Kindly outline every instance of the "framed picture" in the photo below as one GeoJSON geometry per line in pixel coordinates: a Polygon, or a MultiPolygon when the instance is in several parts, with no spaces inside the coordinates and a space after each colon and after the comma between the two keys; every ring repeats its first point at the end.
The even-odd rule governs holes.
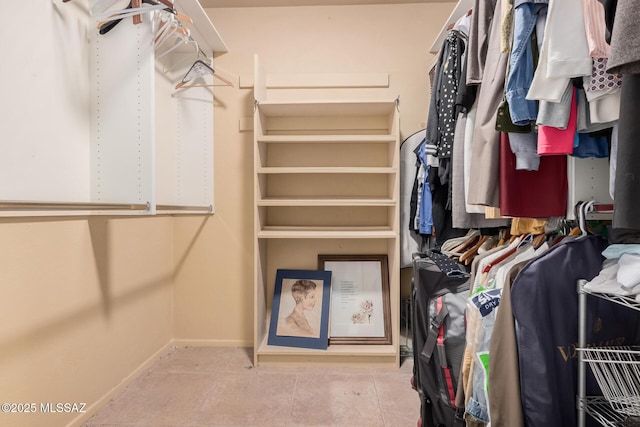
{"type": "Polygon", "coordinates": [[[318,269],[331,271],[332,277],[329,344],[392,344],[391,329],[390,298],[388,264],[387,255],[318,255],[318,269]]]}
{"type": "Polygon", "coordinates": [[[328,348],[328,330],[331,283],[331,272],[311,270],[293,270],[277,269],[276,278],[269,330],[268,343],[270,345],[324,349],[328,348]]]}

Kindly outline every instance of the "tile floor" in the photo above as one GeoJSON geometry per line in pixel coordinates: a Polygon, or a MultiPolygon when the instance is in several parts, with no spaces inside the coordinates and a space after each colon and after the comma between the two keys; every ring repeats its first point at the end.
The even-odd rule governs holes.
{"type": "Polygon", "coordinates": [[[408,358],[404,360],[400,369],[376,368],[310,367],[252,367],[252,349],[244,348],[197,347],[178,347],[171,350],[86,422],[85,427],[104,426],[196,426],[291,427],[295,426],[358,427],[415,427],[419,412],[419,397],[411,388],[412,360],[408,358]]]}

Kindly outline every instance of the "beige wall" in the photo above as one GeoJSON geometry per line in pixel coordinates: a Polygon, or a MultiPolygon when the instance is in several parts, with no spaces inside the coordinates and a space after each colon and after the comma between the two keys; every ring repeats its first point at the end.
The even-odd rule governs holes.
{"type": "MultiPolygon", "coordinates": [[[[90,405],[95,403],[170,343],[172,336],[173,219],[169,217],[152,218],[109,218],[9,219],[0,220],[0,281],[2,288],[0,303],[0,402],[30,403],[85,402],[90,405]]],[[[79,414],[0,414],[0,426],[51,426],[66,425],[79,414]]]]}
{"type": "MultiPolygon", "coordinates": [[[[209,16],[231,51],[216,58],[216,65],[227,71],[244,76],[253,76],[253,56],[257,53],[267,73],[389,73],[390,79],[389,96],[400,96],[401,138],[405,138],[422,127],[426,119],[429,90],[427,72],[433,56],[427,52],[455,4],[449,3],[392,5],[207,9],[209,16]]],[[[251,89],[216,87],[215,132],[215,195],[216,215],[205,221],[198,217],[175,219],[177,270],[175,292],[175,339],[191,343],[251,345],[253,336],[252,215],[252,175],[253,161],[251,132],[239,132],[238,118],[253,116],[251,89]]]]}

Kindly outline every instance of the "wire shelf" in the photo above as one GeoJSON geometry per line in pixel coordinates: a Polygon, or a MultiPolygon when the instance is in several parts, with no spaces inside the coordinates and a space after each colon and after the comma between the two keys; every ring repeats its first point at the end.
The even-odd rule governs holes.
{"type": "Polygon", "coordinates": [[[622,346],[618,347],[586,348],[582,349],[584,362],[588,363],[599,385],[604,396],[615,411],[628,415],[640,416],[640,346],[622,346]]]}
{"type": "Polygon", "coordinates": [[[582,400],[582,406],[585,412],[597,421],[603,426],[610,427],[623,427],[625,421],[628,417],[615,411],[611,406],[607,400],[601,397],[588,397],[582,400]]]}
{"type": "Polygon", "coordinates": [[[611,301],[629,308],[634,309],[640,311],[640,302],[635,299],[635,295],[631,296],[624,296],[612,294],[602,293],[592,290],[588,289],[583,286],[582,291],[586,293],[606,300],[611,301]]]}

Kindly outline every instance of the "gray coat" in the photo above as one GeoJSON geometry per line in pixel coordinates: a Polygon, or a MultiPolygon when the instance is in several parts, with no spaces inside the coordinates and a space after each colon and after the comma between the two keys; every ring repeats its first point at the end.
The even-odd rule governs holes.
{"type": "Polygon", "coordinates": [[[502,11],[501,0],[496,2],[486,61],[486,67],[478,95],[477,104],[478,109],[474,131],[472,151],[471,178],[468,201],[471,204],[499,207],[499,162],[500,140],[499,132],[495,130],[497,110],[504,97],[504,87],[508,54],[501,52],[501,17],[502,11]]]}
{"type": "Polygon", "coordinates": [[[640,9],[636,0],[618,0],[616,10],[614,23],[611,40],[611,50],[607,66],[608,73],[633,74],[640,73],[640,26],[637,24],[640,19],[640,9]]]}

